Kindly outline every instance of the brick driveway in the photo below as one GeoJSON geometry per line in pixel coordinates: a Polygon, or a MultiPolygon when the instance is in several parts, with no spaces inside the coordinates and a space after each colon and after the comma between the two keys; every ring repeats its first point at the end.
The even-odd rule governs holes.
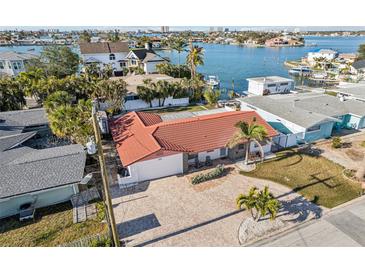
{"type": "Polygon", "coordinates": [[[193,186],[188,182],[185,176],[173,176],[140,184],[132,190],[126,191],[113,186],[113,202],[116,220],[121,237],[127,246],[238,246],[237,232],[240,224],[244,218],[248,216],[248,211],[237,211],[235,204],[235,199],[239,193],[245,192],[254,185],[260,188],[268,184],[272,192],[279,197],[281,201],[289,205],[289,211],[294,210],[296,215],[293,219],[292,224],[303,221],[313,216],[313,212],[319,208],[308,202],[300,196],[283,186],[272,182],[245,177],[234,171],[225,177],[193,186]],[[295,200],[295,204],[288,203],[295,200]]]}

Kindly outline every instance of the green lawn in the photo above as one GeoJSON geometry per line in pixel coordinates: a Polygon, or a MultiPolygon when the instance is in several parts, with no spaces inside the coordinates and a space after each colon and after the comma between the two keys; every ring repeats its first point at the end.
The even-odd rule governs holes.
{"type": "Polygon", "coordinates": [[[278,157],[270,160],[258,165],[257,169],[251,172],[241,172],[242,175],[271,180],[289,187],[303,195],[308,199],[313,201],[320,205],[331,208],[355,198],[359,196],[361,191],[361,185],[343,176],[343,167],[334,163],[326,158],[320,156],[316,156],[294,150],[287,150],[277,154],[278,157]]]}
{"type": "Polygon", "coordinates": [[[145,112],[151,112],[160,114],[172,112],[190,111],[191,112],[205,110],[209,108],[198,105],[190,105],[188,106],[184,106],[170,107],[166,108],[149,110],[145,110],[145,112]]]}
{"type": "Polygon", "coordinates": [[[66,243],[71,242],[83,237],[100,233],[103,233],[107,231],[107,226],[105,223],[101,223],[100,216],[96,219],[87,221],[82,223],[74,224],[73,219],[72,207],[70,203],[64,203],[59,205],[38,209],[36,211],[36,217],[34,221],[19,222],[17,217],[11,217],[1,220],[0,221],[0,246],[55,246],[66,243]]]}

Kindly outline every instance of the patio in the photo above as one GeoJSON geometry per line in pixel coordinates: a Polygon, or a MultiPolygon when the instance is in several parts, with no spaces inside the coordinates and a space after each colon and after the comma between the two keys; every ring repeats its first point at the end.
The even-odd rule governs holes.
{"type": "Polygon", "coordinates": [[[287,221],[288,226],[296,224],[313,217],[320,217],[322,210],[285,186],[268,181],[242,176],[234,169],[231,173],[224,177],[195,185],[190,184],[185,176],[173,176],[149,182],[141,183],[132,188],[121,190],[117,187],[113,187],[113,202],[117,225],[122,239],[126,246],[239,246],[237,233],[240,224],[249,213],[245,211],[237,211],[235,200],[239,193],[247,192],[250,187],[255,186],[259,188],[269,185],[270,189],[282,202],[284,206],[279,215],[283,216],[287,221]]]}

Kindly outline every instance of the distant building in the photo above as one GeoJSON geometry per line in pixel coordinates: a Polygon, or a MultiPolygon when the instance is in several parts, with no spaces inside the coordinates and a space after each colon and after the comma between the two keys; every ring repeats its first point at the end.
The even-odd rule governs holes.
{"type": "Polygon", "coordinates": [[[1,75],[12,76],[17,76],[20,72],[24,72],[26,70],[25,67],[28,61],[32,60],[33,59],[39,58],[38,56],[33,54],[27,53],[23,53],[11,51],[7,52],[1,52],[0,55],[0,77],[1,75]]]}
{"type": "Polygon", "coordinates": [[[164,33],[168,33],[169,31],[169,26],[161,26],[161,32],[164,33]]]}
{"type": "Polygon", "coordinates": [[[120,76],[123,74],[123,70],[127,65],[126,57],[129,51],[129,47],[128,42],[117,41],[119,42],[111,42],[89,43],[79,43],[81,55],[84,64],[87,65],[92,64],[96,64],[100,67],[107,65],[111,65],[114,71],[114,76],[120,76]]]}
{"type": "Polygon", "coordinates": [[[229,28],[225,28],[224,31],[225,32],[229,32],[229,28]]]}
{"type": "Polygon", "coordinates": [[[214,32],[215,28],[213,27],[209,27],[209,32],[214,32]]]}
{"type": "Polygon", "coordinates": [[[217,27],[217,31],[219,32],[223,32],[223,27],[217,27]]]}
{"type": "Polygon", "coordinates": [[[261,77],[249,78],[247,79],[248,83],[248,93],[251,95],[266,95],[284,93],[289,93],[294,87],[294,81],[291,79],[286,78],[277,76],[269,76],[267,77],[261,77]]]}

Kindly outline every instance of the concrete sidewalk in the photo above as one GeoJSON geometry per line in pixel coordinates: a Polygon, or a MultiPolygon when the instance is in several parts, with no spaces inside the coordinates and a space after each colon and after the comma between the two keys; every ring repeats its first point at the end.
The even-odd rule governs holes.
{"type": "Polygon", "coordinates": [[[303,247],[310,246],[315,247],[319,246],[334,247],[345,247],[365,246],[365,197],[363,196],[343,206],[340,206],[330,211],[319,220],[314,220],[273,237],[255,243],[250,246],[279,246],[284,247],[299,246],[303,247]]]}

